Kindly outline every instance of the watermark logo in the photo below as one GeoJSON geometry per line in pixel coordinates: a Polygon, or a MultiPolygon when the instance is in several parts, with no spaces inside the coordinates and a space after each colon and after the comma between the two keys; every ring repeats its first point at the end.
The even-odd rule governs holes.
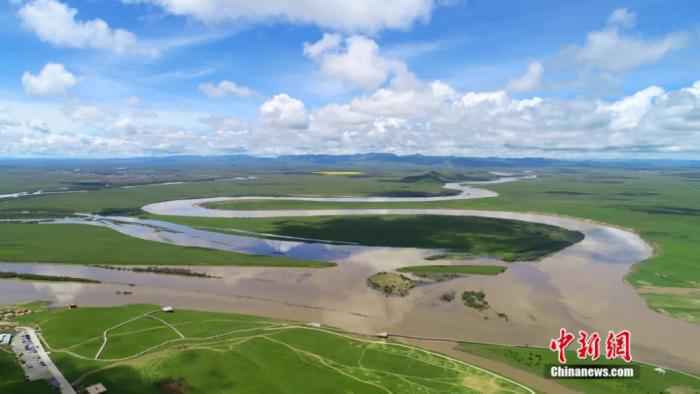
{"type": "MultiPolygon", "coordinates": [[[[608,332],[605,343],[605,355],[606,359],[611,360],[621,359],[628,363],[632,362],[631,345],[631,333],[627,330],[623,330],[618,332],[610,331],[608,332]]],[[[586,330],[579,330],[578,335],[578,347],[576,351],[577,358],[581,360],[585,360],[589,359],[595,361],[599,359],[601,354],[601,335],[597,332],[588,333],[586,330]]],[[[574,333],[569,331],[565,328],[560,328],[559,338],[553,338],[548,345],[550,350],[558,353],[558,359],[560,364],[567,364],[566,352],[569,346],[572,345],[576,337],[574,333]]]]}
{"type": "Polygon", "coordinates": [[[609,330],[603,346],[601,335],[597,332],[590,332],[583,330],[579,330],[578,335],[561,327],[558,337],[551,339],[549,349],[558,355],[558,365],[547,365],[546,370],[546,375],[551,378],[563,379],[572,378],[578,379],[637,378],[639,372],[638,365],[607,365],[591,364],[567,365],[567,350],[576,343],[578,345],[575,352],[578,360],[598,361],[601,357],[603,348],[606,360],[621,360],[628,364],[632,362],[631,343],[631,333],[627,329],[617,332],[609,330]]]}

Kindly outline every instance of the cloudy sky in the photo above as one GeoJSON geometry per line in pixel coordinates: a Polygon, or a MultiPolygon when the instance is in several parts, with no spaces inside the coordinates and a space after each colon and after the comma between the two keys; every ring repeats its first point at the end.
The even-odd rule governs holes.
{"type": "Polygon", "coordinates": [[[0,48],[3,54],[0,76],[0,156],[120,157],[148,155],[245,153],[263,155],[318,153],[338,154],[380,152],[475,156],[537,156],[563,158],[700,158],[700,3],[696,0],[565,1],[439,0],[0,0],[0,48]]]}

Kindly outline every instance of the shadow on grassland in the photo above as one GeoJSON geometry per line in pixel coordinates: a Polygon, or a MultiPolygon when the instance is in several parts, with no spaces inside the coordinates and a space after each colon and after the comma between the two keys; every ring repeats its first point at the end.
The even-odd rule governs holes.
{"type": "Polygon", "coordinates": [[[625,206],[621,208],[623,208],[638,212],[650,214],[665,215],[692,216],[700,216],[700,209],[690,208],[685,207],[663,206],[638,207],[632,206],[625,206]]]}
{"type": "MultiPolygon", "coordinates": [[[[110,392],[129,394],[187,394],[192,392],[186,380],[179,377],[171,377],[165,378],[149,379],[139,370],[134,367],[126,365],[120,365],[105,369],[101,371],[93,373],[87,376],[75,387],[77,392],[81,393],[89,386],[100,383],[110,392]]],[[[90,371],[96,371],[105,364],[95,363],[90,366],[81,364],[84,362],[75,363],[73,359],[63,358],[60,364],[60,369],[66,373],[66,377],[70,380],[74,379],[84,373],[90,371]]]]}

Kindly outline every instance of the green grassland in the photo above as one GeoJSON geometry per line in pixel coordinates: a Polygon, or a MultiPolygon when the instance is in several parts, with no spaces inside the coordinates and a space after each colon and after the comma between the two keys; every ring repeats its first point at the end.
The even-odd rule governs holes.
{"type": "Polygon", "coordinates": [[[520,221],[474,217],[459,217],[424,215],[415,216],[395,215],[377,216],[320,217],[298,218],[250,219],[193,218],[171,217],[163,219],[213,231],[240,230],[262,233],[324,240],[338,242],[353,242],[371,246],[412,247],[445,250],[451,252],[476,256],[495,256],[507,261],[535,260],[580,241],[583,237],[582,233],[566,230],[558,227],[520,221]]]}
{"type": "MultiPolygon", "coordinates": [[[[157,306],[132,305],[122,307],[100,308],[60,309],[34,313],[22,319],[21,324],[38,326],[55,362],[67,378],[77,386],[82,387],[101,382],[111,391],[122,393],[161,393],[165,383],[178,382],[187,394],[208,393],[323,393],[343,391],[349,393],[473,393],[486,391],[508,393],[528,393],[527,389],[501,377],[457,361],[413,347],[349,336],[333,330],[307,327],[293,323],[241,315],[177,310],[171,314],[160,312],[157,306]],[[107,338],[104,352],[96,358],[95,349],[101,347],[105,330],[107,338]]],[[[16,370],[1,368],[0,382],[10,381],[16,374],[16,370]]],[[[27,386],[8,386],[14,391],[2,390],[3,394],[23,393],[27,386]]]]}
{"type": "Polygon", "coordinates": [[[365,196],[400,195],[438,195],[446,192],[440,183],[432,182],[407,183],[401,181],[401,176],[371,177],[344,177],[317,175],[283,175],[272,174],[259,176],[257,180],[237,181],[228,179],[171,185],[142,186],[126,189],[117,187],[95,190],[88,193],[76,193],[28,197],[20,199],[0,200],[0,216],[18,216],[23,211],[29,211],[60,214],[71,214],[75,212],[89,212],[94,213],[138,210],[145,205],[166,200],[229,196],[275,196],[298,195],[339,196],[346,195],[365,196]]]}
{"type": "Polygon", "coordinates": [[[14,354],[7,348],[0,347],[0,393],[7,394],[21,394],[25,393],[40,394],[46,394],[54,392],[47,382],[42,381],[32,382],[25,382],[25,376],[14,354]]]}
{"type": "Polygon", "coordinates": [[[260,256],[190,247],[183,247],[152,241],[143,240],[124,235],[110,229],[78,224],[14,224],[0,223],[0,261],[15,262],[43,262],[77,264],[148,265],[212,265],[257,266],[310,267],[324,267],[334,265],[330,263],[289,259],[282,256],[260,256]]]}
{"type": "Polygon", "coordinates": [[[31,171],[20,169],[4,169],[0,168],[0,194],[7,194],[21,192],[33,192],[41,189],[46,190],[57,190],[65,186],[54,173],[43,171],[31,171]]]}
{"type": "MultiPolygon", "coordinates": [[[[629,393],[646,393],[650,394],[663,393],[695,393],[700,392],[700,379],[670,370],[662,375],[655,371],[653,366],[633,362],[632,365],[639,367],[639,377],[632,379],[562,379],[557,382],[578,391],[584,392],[588,394],[629,393]]],[[[502,362],[539,376],[545,376],[545,369],[547,365],[558,365],[557,354],[547,349],[527,347],[516,347],[470,343],[461,343],[456,349],[482,357],[502,362]]],[[[567,351],[567,359],[570,364],[576,364],[587,365],[591,364],[620,365],[626,364],[619,360],[601,362],[600,360],[593,362],[589,360],[578,360],[574,351],[567,351]]]]}
{"type": "Polygon", "coordinates": [[[644,294],[649,306],[658,311],[695,323],[700,323],[700,291],[683,294],[644,294]]]}
{"type": "Polygon", "coordinates": [[[116,188],[129,185],[152,185],[168,182],[204,182],[208,181],[232,179],[239,176],[246,176],[248,172],[238,172],[230,168],[195,166],[167,166],[141,165],[137,163],[125,164],[108,163],[100,160],[94,161],[76,161],[71,164],[64,162],[48,162],[40,163],[22,160],[11,163],[0,163],[0,194],[22,192],[76,190],[94,190],[116,188]]]}
{"type": "MultiPolygon", "coordinates": [[[[24,373],[20,365],[10,347],[6,347],[0,346],[0,393],[5,394],[22,394],[27,393],[46,394],[54,392],[48,383],[43,381],[31,382],[26,382],[24,373]]],[[[45,310],[45,304],[38,302],[24,305],[23,307],[36,311],[45,310]]],[[[0,304],[0,311],[4,309],[0,304]]]]}

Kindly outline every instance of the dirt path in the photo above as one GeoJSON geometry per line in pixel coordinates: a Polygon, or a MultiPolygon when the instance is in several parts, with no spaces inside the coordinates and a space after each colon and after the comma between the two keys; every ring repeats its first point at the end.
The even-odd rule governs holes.
{"type": "Polygon", "coordinates": [[[147,316],[161,323],[172,330],[176,334],[181,338],[184,339],[185,337],[178,329],[169,323],[162,319],[154,315],[147,316]]]}
{"type": "Polygon", "coordinates": [[[148,312],[118,324],[105,330],[102,335],[103,337],[103,342],[101,346],[98,350],[94,358],[96,360],[98,360],[108,342],[108,334],[109,332],[125,325],[154,313],[153,310],[152,312],[148,312]]]}

